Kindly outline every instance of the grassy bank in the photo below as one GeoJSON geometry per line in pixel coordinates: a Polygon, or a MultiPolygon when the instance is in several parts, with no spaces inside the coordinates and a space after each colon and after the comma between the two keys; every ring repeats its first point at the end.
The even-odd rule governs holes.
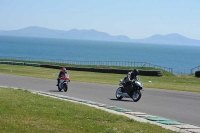
{"type": "MultiPolygon", "coordinates": [[[[200,78],[198,78],[193,75],[183,75],[185,76],[174,75],[166,72],[162,77],[146,76],[139,76],[142,81],[145,88],[157,88],[162,89],[177,90],[195,92],[200,92],[200,78]],[[153,81],[150,85],[149,81],[153,81]]],[[[27,76],[39,78],[43,78],[52,79],[56,80],[58,74],[60,70],[56,69],[44,68],[28,66],[22,66],[14,65],[0,64],[0,73],[10,74],[27,76]]],[[[86,82],[91,82],[96,83],[107,84],[118,85],[119,81],[119,79],[123,78],[127,75],[121,74],[114,74],[102,73],[90,72],[76,71],[68,70],[68,71],[70,75],[71,81],[86,82]]]]}
{"type": "Polygon", "coordinates": [[[10,89],[0,88],[0,101],[1,105],[0,110],[0,132],[3,133],[13,132],[18,133],[56,133],[104,133],[153,133],[157,132],[162,133],[172,133],[172,131],[164,129],[158,126],[146,123],[140,123],[126,117],[116,115],[108,113],[104,111],[100,110],[80,104],[42,96],[35,94],[33,94],[27,91],[10,89]]]}

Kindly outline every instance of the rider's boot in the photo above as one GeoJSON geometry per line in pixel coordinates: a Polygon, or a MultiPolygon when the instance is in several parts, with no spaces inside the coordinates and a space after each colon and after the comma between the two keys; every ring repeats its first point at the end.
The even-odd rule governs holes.
{"type": "Polygon", "coordinates": [[[57,79],[57,85],[56,86],[60,85],[59,84],[59,81],[61,80],[57,79]]]}

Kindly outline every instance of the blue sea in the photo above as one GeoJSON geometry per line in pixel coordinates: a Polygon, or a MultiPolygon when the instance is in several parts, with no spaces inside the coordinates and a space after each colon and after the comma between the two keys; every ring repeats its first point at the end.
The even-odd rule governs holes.
{"type": "Polygon", "coordinates": [[[190,73],[191,69],[195,67],[200,66],[200,46],[184,45],[183,46],[177,45],[150,44],[143,44],[123,42],[109,42],[97,41],[75,40],[60,39],[50,38],[42,38],[22,37],[4,36],[0,36],[0,57],[26,57],[35,58],[58,59],[64,60],[87,61],[117,61],[140,62],[145,62],[164,67],[171,68],[173,69],[173,72],[186,74],[190,73]]]}

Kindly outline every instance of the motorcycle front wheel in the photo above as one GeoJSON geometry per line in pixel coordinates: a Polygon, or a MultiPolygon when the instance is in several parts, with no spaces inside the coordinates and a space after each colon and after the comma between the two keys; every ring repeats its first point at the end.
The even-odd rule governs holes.
{"type": "Polygon", "coordinates": [[[64,90],[66,93],[68,89],[68,85],[66,84],[64,84],[64,90]]]}
{"type": "Polygon", "coordinates": [[[119,94],[123,92],[120,91],[124,88],[120,87],[116,90],[116,98],[119,100],[121,100],[123,97],[119,94]]]}
{"type": "Polygon", "coordinates": [[[134,102],[135,102],[139,101],[142,95],[141,91],[139,90],[135,90],[132,95],[132,98],[134,102]]]}

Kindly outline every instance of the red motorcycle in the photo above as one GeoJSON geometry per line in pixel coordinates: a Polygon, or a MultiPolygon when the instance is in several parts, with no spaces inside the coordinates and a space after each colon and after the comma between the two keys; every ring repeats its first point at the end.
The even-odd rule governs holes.
{"type": "Polygon", "coordinates": [[[61,77],[60,80],[58,87],[59,92],[60,91],[64,90],[66,93],[68,89],[68,82],[70,82],[70,78],[68,74],[67,73],[61,77]]]}

